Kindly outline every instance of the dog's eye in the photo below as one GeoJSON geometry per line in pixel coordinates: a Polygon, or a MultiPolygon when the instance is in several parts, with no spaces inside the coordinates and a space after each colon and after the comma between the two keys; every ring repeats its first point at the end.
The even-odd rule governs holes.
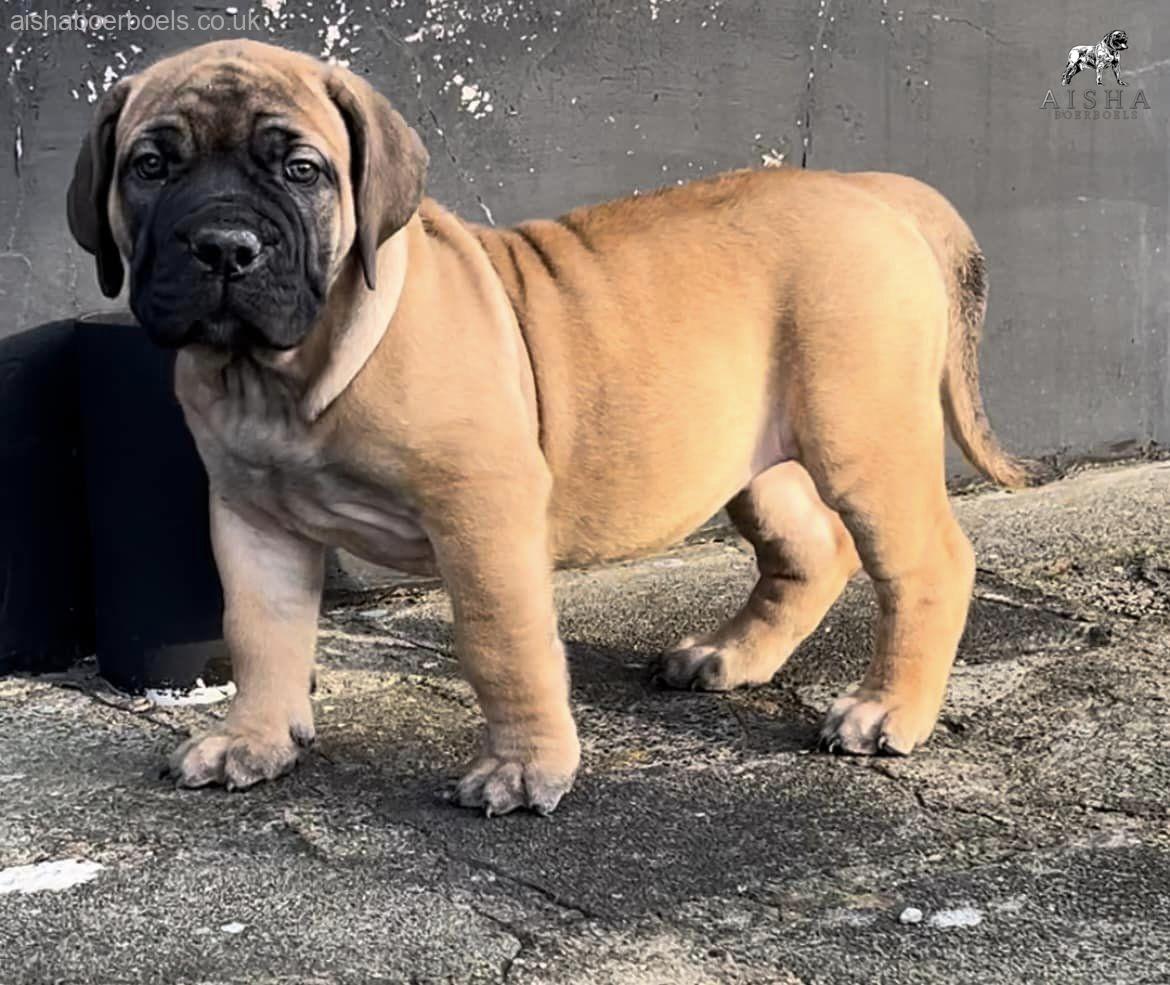
{"type": "Polygon", "coordinates": [[[314,162],[305,158],[297,158],[286,163],[284,169],[286,177],[291,181],[303,184],[311,184],[316,180],[320,172],[318,165],[314,162]]]}
{"type": "Polygon", "coordinates": [[[140,154],[134,159],[133,166],[138,177],[150,181],[162,179],[167,174],[167,162],[159,152],[147,151],[140,154]]]}

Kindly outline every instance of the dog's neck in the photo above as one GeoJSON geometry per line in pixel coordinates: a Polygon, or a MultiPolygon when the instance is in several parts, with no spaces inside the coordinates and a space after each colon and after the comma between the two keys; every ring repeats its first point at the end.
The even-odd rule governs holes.
{"type": "Polygon", "coordinates": [[[400,300],[405,282],[408,259],[407,242],[411,225],[419,221],[417,217],[382,244],[377,253],[375,290],[368,289],[360,265],[351,253],[333,283],[325,310],[300,346],[285,352],[258,354],[255,359],[267,368],[291,380],[300,392],[299,405],[301,416],[307,424],[315,421],[353,381],[365,365],[385,335],[400,300]]]}

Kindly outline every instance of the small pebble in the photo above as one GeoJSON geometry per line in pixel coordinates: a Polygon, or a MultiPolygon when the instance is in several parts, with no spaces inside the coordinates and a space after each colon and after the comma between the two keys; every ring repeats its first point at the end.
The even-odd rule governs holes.
{"type": "Polygon", "coordinates": [[[899,915],[899,922],[903,924],[918,924],[922,922],[924,915],[922,910],[915,907],[906,907],[899,915]]]}

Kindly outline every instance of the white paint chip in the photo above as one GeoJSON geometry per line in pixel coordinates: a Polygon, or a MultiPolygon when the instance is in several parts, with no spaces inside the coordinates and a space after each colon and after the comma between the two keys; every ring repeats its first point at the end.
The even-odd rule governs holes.
{"type": "Polygon", "coordinates": [[[939,910],[932,915],[929,920],[930,926],[942,929],[947,929],[978,926],[983,920],[983,911],[968,905],[956,908],[939,910]]]}
{"type": "Polygon", "coordinates": [[[237,686],[232,682],[219,686],[206,686],[202,679],[197,679],[194,687],[187,689],[168,688],[146,689],[145,696],[152,704],[162,707],[169,707],[213,704],[227,700],[235,695],[237,686]]]}
{"type": "Polygon", "coordinates": [[[103,867],[100,863],[70,858],[60,860],[7,868],[0,870],[0,895],[12,893],[30,894],[45,891],[62,891],[93,880],[103,867]]]}
{"type": "Polygon", "coordinates": [[[237,921],[233,921],[225,924],[220,927],[221,931],[227,934],[234,935],[239,935],[246,929],[246,925],[237,921]]]}
{"type": "Polygon", "coordinates": [[[910,907],[908,906],[900,913],[898,918],[900,923],[908,925],[918,924],[922,922],[924,915],[922,910],[916,907],[910,907]]]}

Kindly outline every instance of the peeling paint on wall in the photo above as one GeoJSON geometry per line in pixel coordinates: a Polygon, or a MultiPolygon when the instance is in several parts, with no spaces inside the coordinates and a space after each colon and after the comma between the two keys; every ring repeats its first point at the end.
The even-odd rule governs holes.
{"type": "Polygon", "coordinates": [[[350,55],[356,54],[360,49],[354,43],[363,26],[353,18],[354,12],[344,0],[337,0],[330,11],[325,14],[317,32],[322,44],[319,54],[322,59],[345,67],[350,67],[350,55]]]}
{"type": "Polygon", "coordinates": [[[460,108],[476,119],[482,119],[494,109],[490,92],[482,88],[478,83],[470,82],[460,73],[456,73],[442,87],[441,92],[447,92],[454,88],[458,88],[459,102],[460,108]]]}
{"type": "MultiPolygon", "coordinates": [[[[1011,325],[989,334],[987,379],[1008,381],[988,397],[1008,426],[1016,410],[1040,415],[1036,426],[1014,436],[1019,447],[1086,447],[1087,436],[1110,442],[1118,435],[1158,441],[1170,433],[1164,338],[1152,327],[1165,323],[1168,270],[1164,107],[1155,108],[1157,127],[1127,132],[1124,140],[1101,140],[1090,126],[1053,135],[1027,116],[1040,53],[1049,58],[1052,44],[1023,5],[1002,0],[956,0],[943,6],[905,7],[905,0],[850,4],[834,0],[615,0],[614,4],[535,0],[175,0],[165,8],[190,14],[236,10],[255,25],[250,35],[349,65],[393,99],[431,151],[430,192],[462,215],[495,223],[554,213],[580,203],[745,166],[889,167],[928,179],[952,196],[984,240],[1000,286],[992,311],[1011,312],[1011,325]],[[1068,359],[1084,380],[1124,380],[1126,387],[1099,386],[1103,405],[1090,423],[1061,391],[1057,370],[1039,358],[1038,334],[1057,324],[1068,339],[1068,359]],[[1084,287],[1077,299],[1039,261],[1051,241],[1084,242],[1082,229],[1095,230],[1100,250],[1122,258],[1108,276],[1087,262],[1075,270],[1084,287]],[[1094,317],[1134,326],[1123,344],[1089,332],[1094,317]],[[1011,382],[1026,377],[1029,392],[1045,392],[1050,404],[1041,407],[1011,382]],[[1118,309],[1107,313],[1093,307],[1106,296],[1118,309]],[[1002,355],[1008,336],[1026,348],[1002,355]],[[1001,40],[1012,57],[990,59],[1001,40]],[[1100,226],[1103,206],[1119,220],[1100,226]],[[1056,152],[1057,137],[1079,153],[1056,152]]],[[[103,305],[89,261],[69,238],[61,201],[79,136],[104,92],[154,59],[208,38],[195,31],[29,32],[0,42],[6,86],[7,178],[0,178],[0,298],[12,312],[0,334],[103,305]]],[[[1162,45],[1149,32],[1132,71],[1146,82],[1170,77],[1162,45]]],[[[1133,24],[1157,24],[1165,0],[1132,0],[1133,24]]],[[[145,4],[106,4],[146,11],[145,4]]]]}

